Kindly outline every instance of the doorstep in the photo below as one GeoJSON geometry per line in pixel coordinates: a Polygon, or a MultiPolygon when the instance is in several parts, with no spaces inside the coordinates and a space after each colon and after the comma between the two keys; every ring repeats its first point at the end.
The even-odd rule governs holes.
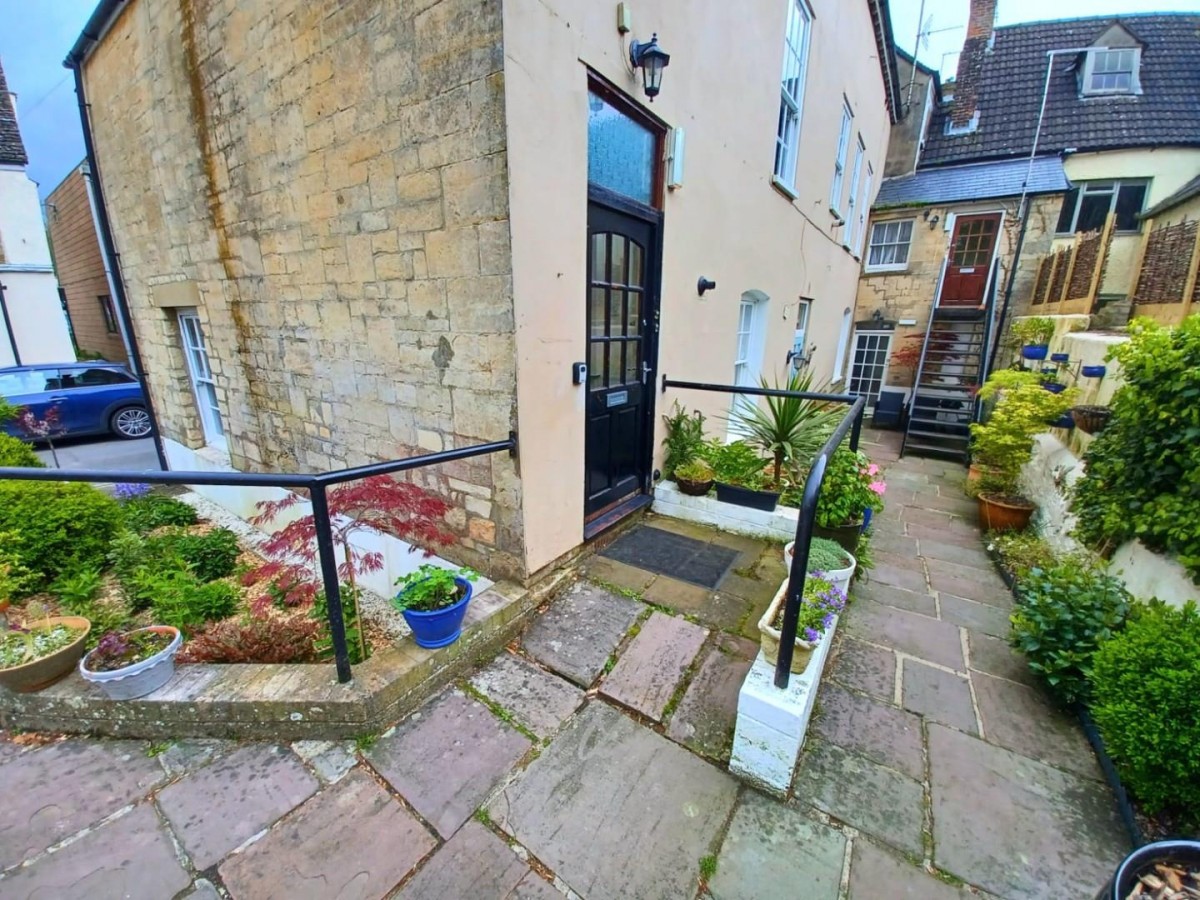
{"type": "Polygon", "coordinates": [[[0,726],[9,729],[95,734],[147,739],[211,737],[286,740],[349,738],[378,731],[414,710],[429,697],[499,651],[518,632],[532,611],[575,574],[566,568],[529,589],[503,582],[477,594],[469,607],[461,638],[449,647],[429,651],[416,646],[410,635],[353,668],[354,681],[339,685],[333,664],[179,664],[170,683],[138,700],[112,701],[98,688],[83,681],[78,672],[35,694],[15,694],[0,690],[0,726]]]}

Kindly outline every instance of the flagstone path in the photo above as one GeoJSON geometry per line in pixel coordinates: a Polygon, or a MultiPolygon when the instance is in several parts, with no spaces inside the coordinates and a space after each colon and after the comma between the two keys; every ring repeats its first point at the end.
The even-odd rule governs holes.
{"type": "Polygon", "coordinates": [[[957,466],[915,458],[894,463],[894,435],[867,435],[866,450],[888,467],[887,507],[874,523],[874,568],[843,618],[792,797],[782,802],[744,786],[726,772],[738,690],[757,650],[755,623],[784,575],[778,546],[651,516],[646,524],[733,549],[740,555],[714,592],[598,556],[505,653],[382,735],[351,742],[244,743],[193,740],[149,747],[145,742],[72,738],[40,746],[32,736],[0,738],[0,897],[461,898],[756,898],[1043,898],[1092,895],[1127,850],[1110,795],[1077,724],[1054,708],[1004,641],[1011,599],[983,550],[957,466]]]}

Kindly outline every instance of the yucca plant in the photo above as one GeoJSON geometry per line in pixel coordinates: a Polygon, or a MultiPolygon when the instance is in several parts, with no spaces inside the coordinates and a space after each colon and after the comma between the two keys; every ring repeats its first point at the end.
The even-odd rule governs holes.
{"type": "MultiPolygon", "coordinates": [[[[806,466],[818,452],[841,418],[842,408],[824,401],[787,397],[765,397],[765,409],[746,397],[739,397],[735,402],[730,422],[747,443],[760,449],[773,459],[773,477],[775,489],[780,486],[785,466],[793,470],[806,466]]],[[[765,378],[760,378],[761,388],[794,392],[812,392],[812,372],[806,370],[793,373],[781,387],[777,380],[772,387],[765,378]]]]}

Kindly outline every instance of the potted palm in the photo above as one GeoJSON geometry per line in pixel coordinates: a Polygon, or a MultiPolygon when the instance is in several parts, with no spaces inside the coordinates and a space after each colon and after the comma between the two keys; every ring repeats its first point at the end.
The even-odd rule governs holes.
{"type": "Polygon", "coordinates": [[[97,685],[113,700],[135,699],[153,692],[169,682],[175,671],[174,657],[182,643],[182,634],[177,627],[163,625],[143,628],[123,633],[112,632],[102,637],[96,646],[80,661],[80,673],[84,680],[97,685]]]}
{"type": "MultiPolygon", "coordinates": [[[[817,575],[826,579],[845,593],[848,593],[850,582],[857,566],[857,559],[839,544],[827,538],[813,537],[810,544],[807,568],[807,574],[817,575]]],[[[791,571],[794,558],[794,541],[785,545],[783,556],[787,571],[791,571]]]]}
{"type": "Polygon", "coordinates": [[[398,579],[395,583],[399,590],[392,603],[400,610],[418,645],[430,649],[448,646],[459,638],[467,608],[473,594],[472,582],[478,579],[478,574],[467,568],[453,570],[425,563],[415,571],[398,579]]]}
{"type": "Polygon", "coordinates": [[[0,685],[12,691],[24,693],[37,691],[57,681],[71,672],[82,653],[92,623],[88,619],[76,616],[47,617],[0,633],[0,685]]]}
{"type": "MultiPolygon", "coordinates": [[[[806,577],[797,622],[797,629],[790,672],[799,673],[805,670],[817,646],[834,625],[837,615],[845,606],[847,595],[827,578],[810,575],[806,577]]],[[[760,645],[767,662],[773,665],[777,663],[782,634],[782,624],[788,584],[785,580],[758,624],[760,632],[760,645]]]]}
{"type": "Polygon", "coordinates": [[[1046,360],[1049,350],[1049,342],[1055,333],[1055,324],[1053,319],[1049,317],[1028,317],[1015,320],[1012,326],[1012,334],[1021,345],[1021,357],[1030,360],[1046,360]]]}

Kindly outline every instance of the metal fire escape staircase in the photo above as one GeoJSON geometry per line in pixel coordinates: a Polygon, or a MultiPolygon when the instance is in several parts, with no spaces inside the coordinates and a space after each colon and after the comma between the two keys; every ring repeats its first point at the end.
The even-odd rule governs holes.
{"type": "Polygon", "coordinates": [[[988,277],[984,307],[953,308],[938,305],[945,264],[925,334],[915,380],[901,453],[967,460],[970,435],[969,426],[977,417],[976,393],[986,378],[992,342],[998,268],[994,259],[988,277]]]}

